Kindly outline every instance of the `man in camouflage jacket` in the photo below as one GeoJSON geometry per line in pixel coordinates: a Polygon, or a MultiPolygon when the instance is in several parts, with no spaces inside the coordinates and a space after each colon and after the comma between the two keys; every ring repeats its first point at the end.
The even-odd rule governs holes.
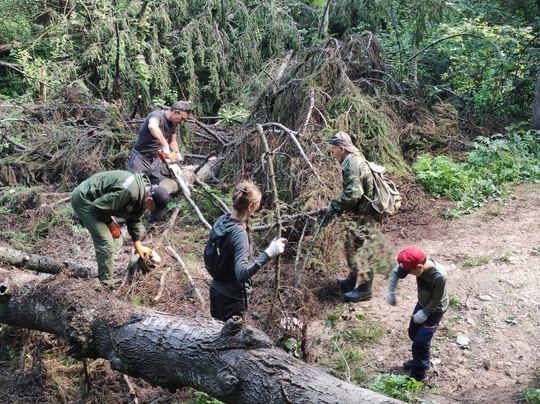
{"type": "Polygon", "coordinates": [[[386,244],[380,230],[382,219],[382,215],[373,208],[370,201],[365,196],[372,199],[374,190],[373,176],[364,158],[359,155],[359,151],[352,143],[350,136],[343,131],[339,131],[328,140],[330,150],[336,159],[342,166],[342,180],[343,188],[342,193],[327,206],[321,225],[325,227],[336,214],[344,218],[345,242],[345,251],[349,272],[347,278],[338,278],[338,282],[345,301],[364,301],[372,298],[372,286],[374,275],[373,260],[377,258],[378,249],[383,247],[380,243],[386,244]]]}
{"type": "Polygon", "coordinates": [[[149,179],[141,174],[132,174],[126,171],[119,170],[99,173],[94,175],[80,184],[72,193],[72,207],[88,230],[92,237],[96,253],[96,258],[98,266],[98,278],[108,286],[112,286],[113,282],[115,245],[114,240],[121,238],[121,231],[119,225],[114,221],[112,216],[125,218],[128,231],[134,243],[134,248],[143,259],[152,256],[152,249],[142,246],[140,240],[143,231],[142,220],[145,210],[153,212],[163,210],[169,201],[169,194],[161,187],[151,187],[149,179]]]}

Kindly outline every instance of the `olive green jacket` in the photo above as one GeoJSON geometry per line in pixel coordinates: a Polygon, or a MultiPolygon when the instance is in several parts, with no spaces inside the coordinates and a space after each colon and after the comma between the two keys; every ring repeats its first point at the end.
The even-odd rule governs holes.
{"type": "Polygon", "coordinates": [[[126,171],[117,170],[99,173],[94,175],[80,184],[73,192],[78,192],[83,201],[91,205],[91,209],[94,213],[97,219],[107,224],[112,222],[112,216],[125,218],[128,231],[133,241],[138,241],[143,233],[142,219],[145,211],[143,204],[145,195],[145,188],[150,185],[149,179],[145,176],[141,174],[133,174],[126,171]]]}
{"type": "Polygon", "coordinates": [[[373,198],[374,187],[373,178],[371,171],[366,163],[364,158],[357,154],[351,153],[346,157],[342,163],[342,180],[343,190],[339,197],[331,201],[331,207],[339,214],[349,212],[358,215],[371,215],[374,210],[371,205],[370,201],[362,197],[365,195],[370,198],[373,198]]]}

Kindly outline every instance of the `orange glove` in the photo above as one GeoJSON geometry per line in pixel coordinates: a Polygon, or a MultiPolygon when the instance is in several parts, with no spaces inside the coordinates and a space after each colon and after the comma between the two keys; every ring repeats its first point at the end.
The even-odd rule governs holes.
{"type": "Polygon", "coordinates": [[[121,230],[118,224],[113,220],[111,223],[107,224],[107,226],[109,229],[113,238],[116,239],[120,238],[121,236],[121,230]]]}
{"type": "Polygon", "coordinates": [[[168,157],[171,161],[176,162],[178,159],[179,155],[175,152],[171,152],[168,157]]]}
{"type": "Polygon", "coordinates": [[[145,259],[153,256],[152,249],[147,247],[141,246],[143,245],[139,242],[141,241],[138,241],[134,243],[134,247],[136,251],[142,259],[145,259]]]}

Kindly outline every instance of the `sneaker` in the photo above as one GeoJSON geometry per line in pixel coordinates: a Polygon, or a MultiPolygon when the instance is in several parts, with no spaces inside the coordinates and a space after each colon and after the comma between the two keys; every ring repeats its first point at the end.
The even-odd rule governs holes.
{"type": "Polygon", "coordinates": [[[409,377],[414,379],[419,382],[426,380],[427,376],[427,372],[426,370],[420,371],[411,370],[408,375],[409,377]]]}
{"type": "Polygon", "coordinates": [[[414,362],[414,360],[410,359],[412,360],[408,360],[403,363],[403,367],[405,371],[408,371],[412,369],[414,362]]]}

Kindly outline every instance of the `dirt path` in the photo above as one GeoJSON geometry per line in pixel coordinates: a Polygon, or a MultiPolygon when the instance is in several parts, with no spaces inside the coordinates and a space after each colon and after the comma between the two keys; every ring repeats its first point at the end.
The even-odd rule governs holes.
{"type": "MultiPolygon", "coordinates": [[[[426,385],[439,390],[440,394],[423,394],[425,398],[440,403],[503,403],[518,402],[514,394],[524,388],[540,370],[540,353],[538,339],[540,327],[540,187],[536,185],[521,185],[515,191],[516,199],[504,206],[494,205],[457,220],[444,222],[440,220],[389,232],[397,250],[409,244],[420,244],[429,256],[444,264],[448,270],[451,305],[442,322],[432,346],[432,364],[426,385]],[[471,340],[467,346],[459,346],[456,341],[457,336],[464,336],[471,340]]],[[[373,372],[401,372],[401,363],[410,358],[410,342],[405,331],[415,302],[416,282],[409,277],[399,283],[397,307],[386,304],[383,297],[388,282],[381,278],[376,285],[376,297],[368,303],[362,303],[385,327],[387,333],[379,346],[371,348],[373,372]]]]}

